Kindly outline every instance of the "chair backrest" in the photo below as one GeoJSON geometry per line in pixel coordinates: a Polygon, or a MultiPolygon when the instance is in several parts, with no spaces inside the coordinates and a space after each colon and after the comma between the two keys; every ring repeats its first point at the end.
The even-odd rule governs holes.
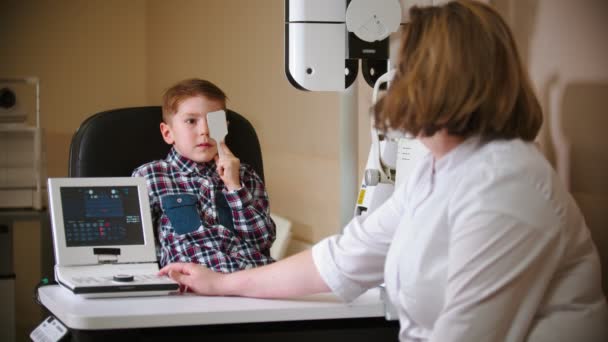
{"type": "MultiPolygon", "coordinates": [[[[83,122],[72,138],[70,149],[68,173],[69,177],[111,177],[130,176],[135,168],[147,162],[162,159],[166,156],[170,148],[164,141],[161,135],[159,126],[162,120],[162,111],[160,106],[146,106],[111,110],[94,114],[83,122]]],[[[250,165],[264,181],[264,176],[261,150],[257,134],[249,121],[239,114],[230,110],[226,110],[228,125],[228,134],[226,138],[226,143],[231,150],[242,162],[250,165]]]]}

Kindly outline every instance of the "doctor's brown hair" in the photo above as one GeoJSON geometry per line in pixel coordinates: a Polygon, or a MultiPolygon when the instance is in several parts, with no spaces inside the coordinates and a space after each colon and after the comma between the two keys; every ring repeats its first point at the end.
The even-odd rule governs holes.
{"type": "Polygon", "coordinates": [[[214,100],[222,102],[225,110],[227,97],[221,89],[210,81],[193,78],[180,81],[165,91],[163,96],[162,113],[163,120],[165,123],[169,123],[169,119],[176,113],[181,102],[186,99],[197,96],[202,96],[210,100],[214,100]]]}
{"type": "Polygon", "coordinates": [[[404,131],[417,136],[430,136],[445,128],[449,134],[465,137],[479,135],[483,141],[518,138],[531,142],[536,136],[542,123],[542,110],[532,88],[527,74],[522,65],[511,31],[497,12],[489,6],[478,2],[462,0],[448,3],[440,7],[413,7],[410,11],[410,22],[404,26],[397,73],[386,94],[373,108],[376,127],[381,130],[392,129],[404,131]]]}

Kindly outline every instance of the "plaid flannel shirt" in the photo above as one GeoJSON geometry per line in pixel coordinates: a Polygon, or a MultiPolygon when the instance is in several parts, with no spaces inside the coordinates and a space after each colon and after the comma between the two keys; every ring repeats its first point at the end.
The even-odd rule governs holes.
{"type": "Polygon", "coordinates": [[[241,189],[230,191],[225,187],[216,170],[215,162],[197,163],[179,155],[173,147],[165,159],[151,162],[143,165],[134,170],[132,176],[145,178],[147,183],[153,222],[160,245],[158,252],[160,266],[164,266],[172,262],[193,262],[202,264],[217,272],[225,273],[267,264],[273,262],[269,252],[276,235],[275,225],[270,216],[268,197],[262,180],[249,165],[241,163],[240,170],[241,189]],[[235,227],[221,224],[217,204],[221,199],[216,196],[224,196],[235,227]]]}

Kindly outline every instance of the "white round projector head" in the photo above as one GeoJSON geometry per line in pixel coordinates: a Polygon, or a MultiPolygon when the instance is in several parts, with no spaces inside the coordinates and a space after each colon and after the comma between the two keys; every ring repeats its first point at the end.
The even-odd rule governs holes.
{"type": "Polygon", "coordinates": [[[398,0],[352,0],[349,5],[346,12],[346,24],[348,31],[352,32],[363,41],[371,42],[380,41],[388,37],[392,33],[398,30],[401,20],[401,7],[398,0]]]}

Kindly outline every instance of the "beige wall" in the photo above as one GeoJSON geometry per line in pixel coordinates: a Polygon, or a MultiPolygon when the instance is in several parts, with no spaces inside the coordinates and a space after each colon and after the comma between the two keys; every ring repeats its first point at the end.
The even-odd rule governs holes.
{"type": "MultiPolygon", "coordinates": [[[[284,77],[283,56],[283,0],[237,1],[233,0],[179,1],[136,1],[27,0],[4,3],[0,12],[0,40],[6,45],[0,57],[0,77],[37,76],[41,81],[41,105],[42,125],[46,132],[45,145],[47,153],[49,176],[66,176],[70,137],[85,117],[100,111],[120,107],[158,104],[162,90],[177,80],[188,77],[204,77],[215,82],[225,90],[230,98],[229,106],[249,118],[257,130],[263,149],[265,170],[272,211],[293,221],[294,236],[298,239],[311,242],[338,231],[338,112],[339,96],[332,93],[305,93],[293,89],[284,77]]],[[[23,341],[40,318],[30,313],[38,311],[30,299],[30,291],[38,280],[37,256],[24,253],[30,246],[27,238],[32,232],[16,227],[21,231],[15,238],[15,247],[21,257],[17,274],[17,286],[25,290],[18,293],[18,337],[23,341]]]]}
{"type": "MultiPolygon", "coordinates": [[[[46,133],[45,144],[49,176],[67,176],[67,160],[71,135],[85,118],[96,112],[112,108],[145,104],[146,64],[146,2],[142,0],[134,1],[111,0],[97,1],[36,1],[3,1],[0,13],[0,40],[3,44],[0,60],[0,77],[38,76],[41,82],[41,123],[46,133]]],[[[14,226],[16,285],[17,336],[19,341],[25,341],[31,330],[40,320],[40,311],[32,299],[33,288],[39,281],[40,267],[38,261],[39,230],[35,222],[20,222],[14,226]]]]}
{"type": "Polygon", "coordinates": [[[608,294],[608,179],[608,154],[606,150],[608,139],[606,132],[608,125],[608,42],[605,35],[608,30],[608,2],[603,0],[529,0],[525,1],[509,0],[496,0],[496,4],[513,28],[520,51],[529,68],[531,79],[535,87],[545,114],[545,122],[539,140],[545,153],[580,206],[602,258],[605,290],[608,294]]]}
{"type": "Polygon", "coordinates": [[[67,176],[67,160],[70,137],[83,119],[96,112],[116,107],[139,105],[146,101],[145,94],[146,70],[145,1],[123,1],[119,0],[99,1],[32,1],[4,1],[0,15],[0,40],[4,45],[0,59],[0,76],[38,76],[41,81],[41,120],[47,136],[48,172],[50,176],[67,176]]]}
{"type": "Polygon", "coordinates": [[[564,0],[556,1],[544,0],[537,3],[537,18],[529,44],[529,62],[532,80],[536,85],[546,113],[545,148],[560,175],[581,207],[602,258],[604,289],[608,294],[608,182],[606,177],[608,173],[608,136],[606,132],[608,121],[608,41],[605,36],[608,31],[608,2],[602,0],[568,1],[564,0]]]}
{"type": "Polygon", "coordinates": [[[159,104],[161,92],[175,81],[188,77],[203,77],[215,82],[226,91],[230,99],[229,106],[248,117],[256,128],[261,141],[272,211],[293,221],[294,236],[307,242],[316,241],[338,230],[338,112],[339,96],[334,93],[311,93],[301,92],[291,87],[284,76],[283,57],[283,0],[267,0],[248,2],[238,0],[176,1],[34,1],[10,2],[0,15],[0,37],[11,44],[10,53],[0,55],[0,76],[38,76],[41,80],[41,107],[42,125],[46,132],[46,145],[49,176],[66,176],[69,139],[80,123],[91,114],[116,107],[159,104]]]}
{"type": "MultiPolygon", "coordinates": [[[[272,211],[293,221],[296,239],[312,242],[339,230],[338,93],[308,93],[295,90],[285,79],[283,61],[283,0],[183,0],[179,1],[145,0],[68,0],[46,1],[25,0],[3,2],[0,18],[0,39],[4,44],[0,58],[0,76],[39,76],[42,82],[41,97],[42,122],[46,135],[49,176],[67,176],[67,157],[71,134],[86,117],[98,111],[119,107],[158,104],[162,90],[177,80],[188,77],[203,77],[214,81],[226,91],[230,98],[229,107],[248,117],[256,128],[261,142],[272,211]]],[[[587,126],[564,132],[579,137],[593,127],[593,138],[582,146],[599,160],[582,168],[592,173],[581,173],[579,165],[575,174],[592,180],[579,188],[569,178],[578,199],[588,204],[586,213],[597,231],[606,231],[607,193],[604,177],[607,163],[605,158],[606,135],[598,124],[606,115],[606,85],[608,77],[608,57],[604,34],[608,31],[606,25],[606,2],[602,0],[496,0],[495,2],[511,23],[548,117],[547,122],[575,120],[580,114],[587,126]],[[554,107],[549,104],[551,96],[556,99],[554,107]],[[576,111],[584,106],[584,113],[576,111]]],[[[367,157],[369,139],[367,111],[370,105],[371,90],[362,84],[359,88],[359,165],[363,166],[367,157]]],[[[26,282],[17,284],[28,290],[37,277],[36,257],[22,252],[18,272],[26,282]]],[[[18,299],[21,338],[38,319],[30,314],[29,298],[18,299]]],[[[546,129],[542,138],[544,149],[554,162],[559,159],[555,140],[546,129]]],[[[16,250],[27,251],[28,239],[19,234],[16,250]]],[[[29,290],[20,292],[22,296],[29,296],[29,290]]]]}
{"type": "Polygon", "coordinates": [[[298,91],[289,84],[284,73],[284,49],[283,45],[284,11],[282,0],[243,1],[239,0],[175,1],[149,0],[148,4],[147,51],[148,63],[147,76],[148,102],[159,103],[162,90],[180,79],[195,76],[214,81],[228,93],[230,108],[246,116],[256,128],[262,147],[266,177],[272,211],[293,221],[294,237],[308,241],[314,241],[339,230],[338,223],[338,115],[339,96],[334,93],[310,93],[298,91]]]}

